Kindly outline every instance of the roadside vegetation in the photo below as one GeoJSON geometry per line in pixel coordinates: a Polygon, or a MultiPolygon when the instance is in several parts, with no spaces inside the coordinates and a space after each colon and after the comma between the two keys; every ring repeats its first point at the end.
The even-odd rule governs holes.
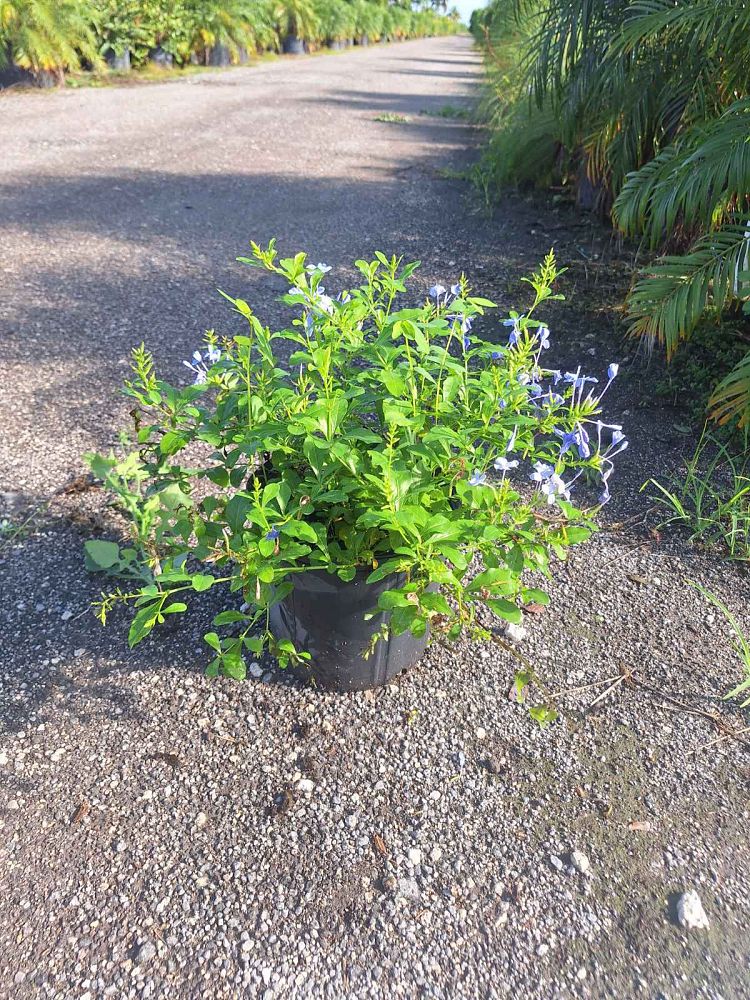
{"type": "Polygon", "coordinates": [[[573,191],[580,206],[608,216],[618,231],[639,241],[646,261],[631,287],[624,307],[629,333],[674,355],[682,344],[707,325],[721,325],[725,341],[746,346],[730,370],[724,370],[710,394],[709,413],[720,423],[745,425],[750,419],[750,305],[750,227],[750,7],[710,0],[496,0],[472,16],[472,30],[485,52],[488,86],[483,108],[492,136],[476,177],[489,198],[508,185],[562,185],[573,191]]]}
{"type": "Polygon", "coordinates": [[[485,56],[486,84],[481,110],[490,138],[471,176],[489,204],[507,187],[554,189],[556,200],[568,200],[609,220],[617,233],[634,241],[638,263],[621,310],[627,332],[645,352],[660,351],[670,362],[653,395],[684,411],[686,441],[709,420],[697,445],[670,482],[647,484],[668,522],[686,527],[694,544],[717,546],[732,558],[750,560],[750,491],[748,479],[750,408],[750,7],[710,0],[495,0],[473,13],[470,27],[485,56]]]}
{"type": "Polygon", "coordinates": [[[326,46],[337,48],[353,43],[361,44],[453,33],[460,29],[457,11],[441,14],[429,6],[373,0],[0,0],[0,85],[31,80],[44,85],[64,82],[65,72],[84,68],[103,72],[109,66],[120,72],[151,66],[226,65],[246,62],[251,56],[265,52],[303,52],[326,46]]]}

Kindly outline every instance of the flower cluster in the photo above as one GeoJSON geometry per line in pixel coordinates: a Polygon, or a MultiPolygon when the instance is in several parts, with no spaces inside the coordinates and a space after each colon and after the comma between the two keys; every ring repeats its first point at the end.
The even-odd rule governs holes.
{"type": "Polygon", "coordinates": [[[221,351],[213,344],[209,344],[202,355],[200,350],[194,350],[191,361],[183,361],[184,365],[193,371],[194,375],[194,385],[205,385],[207,381],[209,368],[221,359],[221,351]]]}

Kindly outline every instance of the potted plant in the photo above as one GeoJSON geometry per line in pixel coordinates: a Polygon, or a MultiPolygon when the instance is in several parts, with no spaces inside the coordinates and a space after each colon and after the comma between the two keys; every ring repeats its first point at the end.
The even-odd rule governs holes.
{"type": "Polygon", "coordinates": [[[356,261],[362,284],[334,297],[324,288],[327,266],[307,264],[304,254],[278,261],[273,243],[240,260],[280,277],[289,289],[281,298],[294,314],[290,326],[272,333],[243,299],[227,297],[248,326],[244,333],[219,339],[212,331],[187,364],[190,383],[178,388],[158,378],[143,344],[133,354],[133,377],[125,384],[134,419],[132,449],[125,457],[89,455],[90,464],[129,519],[132,534],[125,545],[95,539],[86,544],[88,566],[130,578],[134,585],[101,596],[101,620],[120,602],[135,605],[128,641],[135,646],[158,625],[186,611],[188,595],[224,585],[234,596],[205,638],[214,655],[207,672],[244,678],[247,658],[266,651],[325,685],[348,690],[382,683],[420,655],[428,636],[492,638],[492,620],[519,623],[524,603],[546,604],[547,596],[525,573],[548,574],[550,559],[590,536],[597,504],[606,501],[614,456],[626,446],[620,427],[600,422],[600,402],[618,369],[611,364],[606,381],[545,366],[550,332],[535,312],[550,297],[557,271],[552,253],[528,282],[534,294],[530,309],[504,320],[502,345],[475,336],[471,325],[494,304],[472,293],[464,279],[447,289],[436,284],[420,306],[401,302],[418,265],[377,254],[375,261],[356,261]]]}
{"type": "Polygon", "coordinates": [[[279,0],[277,6],[276,13],[279,35],[282,39],[282,49],[285,54],[304,54],[306,50],[305,43],[313,41],[317,37],[318,27],[318,20],[312,0],[279,0]]]}
{"type": "Polygon", "coordinates": [[[31,4],[26,0],[4,0],[0,5],[0,69],[8,83],[23,82],[26,76],[37,86],[47,88],[64,83],[66,69],[79,70],[83,59],[97,70],[102,64],[92,24],[92,12],[87,0],[37,0],[31,4]]]}
{"type": "Polygon", "coordinates": [[[316,7],[319,24],[320,34],[330,49],[339,50],[345,47],[345,40],[352,36],[355,26],[355,19],[352,5],[344,0],[318,0],[316,7]]]}
{"type": "Polygon", "coordinates": [[[383,18],[383,12],[381,8],[368,0],[354,0],[353,4],[355,23],[355,45],[366,46],[376,39],[379,33],[383,18]]]}

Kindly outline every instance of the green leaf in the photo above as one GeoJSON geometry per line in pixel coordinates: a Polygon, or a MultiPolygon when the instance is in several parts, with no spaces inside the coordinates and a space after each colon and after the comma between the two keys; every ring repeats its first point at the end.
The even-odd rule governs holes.
{"type": "Polygon", "coordinates": [[[280,526],[279,530],[282,534],[299,540],[316,544],[318,540],[317,534],[311,525],[303,521],[291,520],[280,526]]]}
{"type": "Polygon", "coordinates": [[[168,456],[176,453],[184,447],[187,441],[187,437],[182,433],[175,431],[168,431],[162,438],[159,445],[160,452],[164,455],[168,456]]]}
{"type": "Polygon", "coordinates": [[[161,609],[161,615],[164,615],[177,613],[181,613],[187,610],[187,605],[183,602],[173,602],[173,603],[161,609]]]}
{"type": "Polygon", "coordinates": [[[522,619],[522,613],[521,609],[511,602],[501,598],[496,599],[489,599],[484,602],[489,609],[493,611],[497,616],[514,624],[519,624],[522,619]]]}
{"type": "Polygon", "coordinates": [[[211,623],[216,627],[219,627],[230,624],[247,621],[248,617],[247,615],[239,611],[231,610],[227,610],[216,615],[211,623]]]}
{"type": "Polygon", "coordinates": [[[397,607],[408,607],[414,603],[407,599],[407,596],[399,591],[387,591],[381,594],[378,599],[378,608],[383,611],[390,611],[397,607]]]}
{"type": "Polygon", "coordinates": [[[545,606],[549,605],[550,601],[549,595],[540,589],[524,589],[522,592],[522,598],[525,603],[534,603],[545,606]]]}
{"type": "Polygon", "coordinates": [[[191,581],[193,589],[198,592],[202,592],[211,588],[216,581],[213,576],[206,574],[196,574],[191,581]]]}
{"type": "Polygon", "coordinates": [[[193,505],[193,501],[191,497],[185,493],[177,483],[173,483],[160,491],[159,496],[164,506],[170,510],[175,510],[181,507],[188,507],[193,505]]]}
{"type": "Polygon", "coordinates": [[[204,641],[212,648],[221,654],[221,643],[218,635],[214,632],[209,632],[204,635],[204,641]]]}
{"type": "Polygon", "coordinates": [[[87,569],[104,570],[112,567],[119,562],[120,557],[120,553],[118,544],[110,541],[96,539],[87,541],[84,546],[87,559],[87,569]]]}
{"type": "Polygon", "coordinates": [[[158,604],[149,604],[138,611],[133,620],[129,629],[128,638],[129,647],[132,648],[145,638],[152,630],[155,623],[158,611],[158,604]]]}
{"type": "Polygon", "coordinates": [[[236,652],[231,654],[225,654],[221,659],[221,671],[224,675],[236,680],[241,681],[246,678],[246,665],[244,659],[236,652]]]}
{"type": "Polygon", "coordinates": [[[571,526],[566,526],[564,529],[565,540],[570,544],[578,543],[586,540],[590,537],[592,533],[590,529],[575,525],[571,526]]]}
{"type": "Polygon", "coordinates": [[[252,506],[251,500],[247,497],[237,493],[227,504],[225,510],[225,517],[231,529],[234,534],[240,534],[244,527],[249,512],[252,506]]]}
{"type": "Polygon", "coordinates": [[[440,553],[451,562],[456,569],[463,572],[467,568],[468,562],[464,554],[459,550],[452,546],[440,545],[436,547],[440,553]]]}
{"type": "Polygon", "coordinates": [[[529,714],[542,728],[558,719],[559,715],[557,711],[550,707],[541,705],[529,708],[529,714]]]}
{"type": "Polygon", "coordinates": [[[432,611],[449,616],[453,614],[445,597],[439,593],[427,592],[423,593],[420,597],[420,604],[425,608],[432,611]]]}

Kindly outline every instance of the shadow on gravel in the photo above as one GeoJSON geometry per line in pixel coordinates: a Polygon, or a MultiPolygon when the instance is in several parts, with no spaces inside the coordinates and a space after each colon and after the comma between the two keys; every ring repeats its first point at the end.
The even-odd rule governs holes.
{"type": "Polygon", "coordinates": [[[119,582],[127,590],[127,584],[100,574],[87,574],[83,562],[83,546],[85,539],[102,533],[97,528],[71,525],[70,517],[53,515],[33,535],[0,552],[0,573],[3,585],[0,633],[13,639],[4,647],[0,677],[0,729],[12,732],[44,721],[47,708],[89,722],[102,712],[131,720],[144,717],[138,699],[114,679],[124,674],[149,673],[166,668],[201,674],[207,661],[202,637],[216,611],[226,606],[226,594],[196,595],[179,627],[161,629],[134,650],[129,650],[126,637],[131,615],[122,608],[113,614],[106,628],[96,619],[92,604],[103,591],[115,590],[119,582]]]}
{"type": "MultiPolygon", "coordinates": [[[[449,104],[469,108],[474,103],[468,94],[455,96],[449,101],[442,95],[422,96],[415,100],[414,96],[397,93],[374,93],[366,91],[342,90],[333,95],[307,98],[308,103],[345,106],[358,110],[368,109],[378,113],[388,111],[405,115],[410,120],[397,124],[404,134],[414,136],[414,132],[425,134],[433,145],[437,143],[456,144],[459,134],[456,129],[469,129],[466,120],[453,120],[440,116],[440,112],[449,104]]],[[[465,141],[465,132],[461,137],[461,141],[465,141]]]]}

